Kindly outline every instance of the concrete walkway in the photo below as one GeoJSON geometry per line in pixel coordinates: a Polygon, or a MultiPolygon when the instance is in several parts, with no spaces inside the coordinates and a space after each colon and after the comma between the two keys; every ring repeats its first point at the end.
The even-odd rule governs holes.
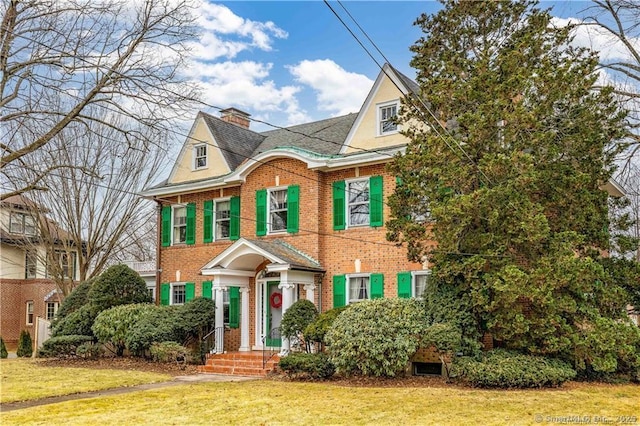
{"type": "Polygon", "coordinates": [[[192,383],[209,382],[234,382],[260,379],[256,377],[249,377],[225,375],[213,374],[194,374],[196,375],[178,376],[170,381],[115,388],[97,391],[50,397],[33,400],[16,402],[4,403],[0,404],[0,412],[6,412],[39,406],[74,400],[86,399],[123,394],[132,392],[156,389],[192,383]]]}

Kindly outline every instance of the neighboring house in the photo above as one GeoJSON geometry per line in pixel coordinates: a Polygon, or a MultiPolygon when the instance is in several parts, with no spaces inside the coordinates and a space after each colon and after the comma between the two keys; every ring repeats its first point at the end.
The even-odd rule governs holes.
{"type": "Polygon", "coordinates": [[[385,199],[395,190],[396,179],[385,167],[397,153],[403,152],[408,142],[392,119],[400,109],[400,98],[418,88],[414,82],[386,64],[358,113],[260,133],[252,131],[248,114],[233,108],[222,111],[221,119],[199,112],[166,182],[144,191],[144,195],[161,204],[159,304],[182,304],[200,295],[216,301],[215,327],[227,331],[216,334],[216,351],[247,351],[281,347],[284,355],[291,344],[277,332],[283,313],[298,299],[309,299],[322,311],[367,299],[387,297],[420,297],[428,289],[429,265],[412,263],[407,260],[406,248],[387,241],[384,224],[390,213],[385,199]]]}
{"type": "Polygon", "coordinates": [[[21,330],[27,330],[35,340],[37,318],[53,319],[61,300],[57,285],[52,278],[54,273],[63,275],[66,280],[74,281],[78,279],[77,268],[77,252],[66,250],[61,242],[68,240],[67,234],[54,223],[46,218],[44,209],[24,196],[11,196],[0,203],[0,334],[10,349],[15,349],[21,330]],[[57,242],[52,246],[45,242],[52,240],[43,238],[43,230],[57,242]],[[54,269],[52,262],[56,264],[54,269]]]}
{"type": "Polygon", "coordinates": [[[139,274],[144,280],[148,291],[150,295],[155,302],[156,299],[156,285],[157,277],[156,270],[157,268],[155,260],[147,261],[140,261],[130,260],[128,261],[123,261],[122,264],[124,264],[139,274]]]}

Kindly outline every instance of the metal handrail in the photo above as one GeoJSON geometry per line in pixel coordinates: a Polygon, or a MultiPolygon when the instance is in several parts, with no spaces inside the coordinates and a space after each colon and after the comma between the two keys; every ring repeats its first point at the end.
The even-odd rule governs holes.
{"type": "MultiPolygon", "coordinates": [[[[281,346],[269,346],[269,350],[267,352],[267,347],[266,342],[267,336],[263,335],[261,339],[262,341],[262,351],[263,365],[263,369],[265,368],[267,363],[275,354],[275,353],[280,351],[281,346]]],[[[280,328],[277,327],[270,330],[268,338],[271,339],[277,338],[281,338],[280,328]]]]}

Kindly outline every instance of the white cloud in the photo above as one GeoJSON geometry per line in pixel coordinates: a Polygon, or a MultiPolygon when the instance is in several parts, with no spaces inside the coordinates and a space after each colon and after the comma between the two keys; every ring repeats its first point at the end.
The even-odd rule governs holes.
{"type": "Polygon", "coordinates": [[[346,71],[332,60],[326,59],[322,60],[304,60],[294,66],[287,67],[296,80],[311,87],[316,93],[319,110],[328,111],[341,115],[358,111],[373,83],[374,82],[364,75],[346,71]]]}

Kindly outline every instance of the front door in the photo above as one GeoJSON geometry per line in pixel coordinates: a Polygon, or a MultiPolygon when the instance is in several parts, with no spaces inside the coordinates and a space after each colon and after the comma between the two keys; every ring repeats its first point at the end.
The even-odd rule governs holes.
{"type": "Polygon", "coordinates": [[[281,343],[280,326],[282,318],[282,293],[278,286],[280,281],[271,281],[267,283],[267,297],[265,298],[266,308],[266,325],[265,329],[266,333],[266,345],[273,347],[280,347],[281,343]]]}

